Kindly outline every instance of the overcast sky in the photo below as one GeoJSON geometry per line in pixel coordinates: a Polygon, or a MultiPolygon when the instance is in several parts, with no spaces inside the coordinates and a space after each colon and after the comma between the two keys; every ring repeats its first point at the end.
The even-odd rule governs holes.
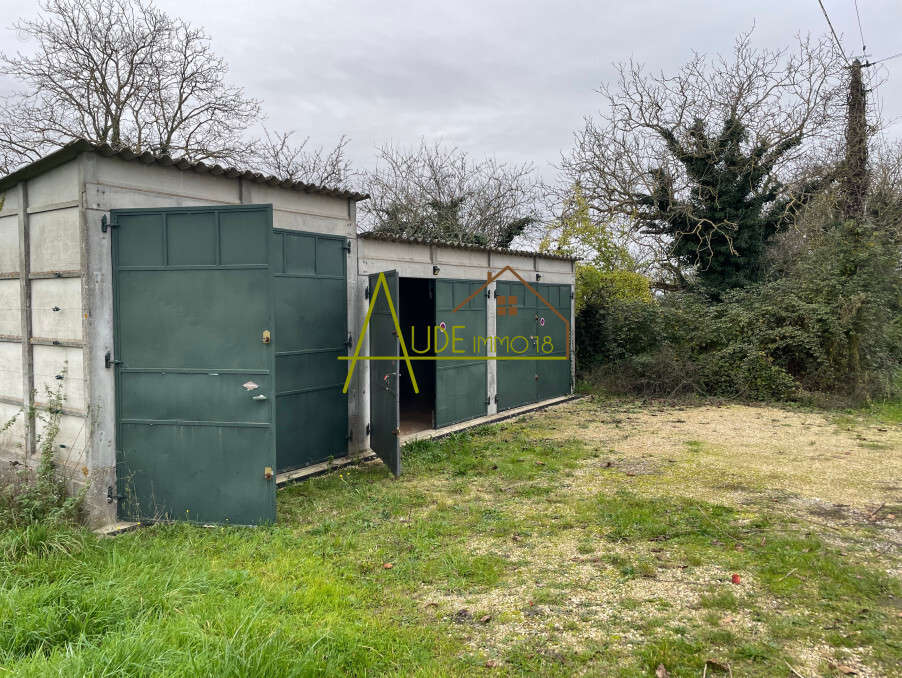
{"type": "MultiPolygon", "coordinates": [[[[271,128],[296,129],[317,144],[331,145],[342,133],[351,137],[350,154],[356,165],[371,166],[376,145],[388,141],[409,145],[421,137],[447,141],[475,154],[532,162],[544,177],[553,178],[555,164],[585,116],[597,110],[601,102],[595,91],[612,73],[611,62],[633,57],[655,68],[674,69],[694,50],[706,52],[729,51],[735,35],[755,25],[755,43],[773,48],[789,44],[798,32],[822,35],[828,28],[816,0],[696,1],[583,0],[531,1],[456,0],[438,3],[427,0],[303,0],[292,2],[216,0],[157,0],[163,9],[208,29],[218,52],[230,62],[233,81],[264,102],[271,128]]],[[[874,60],[902,51],[902,0],[858,0],[868,52],[874,60]]],[[[861,54],[861,41],[852,0],[823,0],[848,54],[861,54]]],[[[886,63],[881,73],[888,79],[879,90],[886,117],[902,117],[902,57],[886,63]]],[[[37,2],[0,0],[5,23],[37,13],[37,2]]],[[[23,49],[14,31],[0,32],[0,50],[23,49]]],[[[902,138],[902,122],[890,129],[890,136],[902,138]]]]}

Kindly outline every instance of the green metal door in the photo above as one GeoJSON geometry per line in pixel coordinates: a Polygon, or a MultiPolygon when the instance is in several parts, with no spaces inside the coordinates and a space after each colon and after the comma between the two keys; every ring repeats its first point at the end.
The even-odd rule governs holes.
{"type": "MultiPolygon", "coordinates": [[[[401,472],[400,437],[399,363],[397,359],[370,360],[370,447],[383,461],[397,478],[401,472]]],[[[369,275],[369,293],[373,307],[368,326],[370,357],[399,357],[399,339],[395,323],[399,297],[399,277],[396,270],[369,275]]]]}
{"type": "MultiPolygon", "coordinates": [[[[435,424],[437,428],[486,415],[487,369],[486,360],[474,359],[453,360],[455,354],[470,356],[486,355],[486,292],[477,290],[485,285],[485,281],[466,281],[439,279],[435,281],[435,317],[437,326],[445,323],[447,342],[445,350],[437,355],[435,397],[435,424]],[[466,301],[465,305],[455,311],[458,306],[466,301]]],[[[444,340],[440,332],[436,341],[438,349],[444,340]]]]}
{"type": "MultiPolygon", "coordinates": [[[[540,401],[569,394],[571,389],[571,370],[567,347],[568,336],[566,323],[551,308],[540,301],[537,310],[537,320],[538,352],[540,357],[537,361],[537,400],[540,401]]],[[[570,285],[536,284],[536,291],[565,319],[569,322],[571,304],[570,285]]]]}
{"type": "Polygon", "coordinates": [[[347,354],[347,240],[343,237],[306,233],[276,229],[272,235],[272,260],[275,325],[276,442],[278,471],[293,469],[347,455],[348,415],[347,396],[341,392],[348,365],[337,358],[347,354]]]}
{"type": "Polygon", "coordinates": [[[114,343],[116,359],[117,467],[120,517],[133,520],[165,519],[252,524],[275,521],[274,349],[268,338],[273,326],[270,261],[271,206],[238,206],[234,207],[116,210],[111,213],[114,304],[114,343]]]}
{"type": "Polygon", "coordinates": [[[536,336],[537,302],[541,303],[525,285],[518,281],[497,281],[495,290],[497,349],[497,407],[501,411],[537,401],[536,336]]]}

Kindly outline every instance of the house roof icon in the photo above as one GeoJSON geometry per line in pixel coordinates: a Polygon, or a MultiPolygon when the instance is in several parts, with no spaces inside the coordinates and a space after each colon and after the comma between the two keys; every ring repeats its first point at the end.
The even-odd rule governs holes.
{"type": "Polygon", "coordinates": [[[510,272],[514,276],[534,295],[546,306],[564,323],[566,332],[566,357],[569,358],[571,341],[570,332],[570,322],[553,305],[548,302],[546,298],[535,289],[514,269],[509,265],[504,267],[494,274],[488,271],[486,281],[469,296],[454,308],[452,312],[455,312],[464,306],[478,294],[480,294],[488,285],[496,280],[506,272],[510,272]]]}

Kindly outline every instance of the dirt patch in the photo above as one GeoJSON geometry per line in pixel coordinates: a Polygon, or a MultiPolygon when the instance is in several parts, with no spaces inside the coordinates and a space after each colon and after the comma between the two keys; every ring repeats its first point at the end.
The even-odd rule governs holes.
{"type": "Polygon", "coordinates": [[[784,490],[791,494],[866,511],[883,503],[902,503],[902,427],[870,424],[864,421],[850,430],[835,425],[828,414],[739,405],[694,407],[680,410],[677,417],[659,411],[633,412],[611,415],[601,401],[586,400],[554,408],[554,425],[542,431],[546,437],[560,439],[579,438],[610,453],[628,471],[632,463],[646,469],[669,467],[668,481],[679,480],[679,490],[708,500],[734,502],[756,492],[784,490]]]}

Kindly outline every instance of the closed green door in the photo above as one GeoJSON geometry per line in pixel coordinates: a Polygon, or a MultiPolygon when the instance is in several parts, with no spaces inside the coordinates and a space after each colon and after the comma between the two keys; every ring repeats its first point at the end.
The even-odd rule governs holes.
{"type": "Polygon", "coordinates": [[[243,206],[176,209],[118,210],[111,212],[114,301],[114,336],[117,388],[117,469],[120,517],[133,520],[168,519],[244,524],[275,521],[274,347],[267,337],[273,328],[270,268],[271,206],[243,206]]]}
{"type": "MultiPolygon", "coordinates": [[[[560,396],[570,394],[571,374],[570,362],[567,358],[567,324],[549,306],[539,302],[537,309],[537,321],[538,351],[541,359],[537,360],[537,400],[541,401],[560,396]]],[[[570,285],[536,284],[535,289],[559,314],[569,321],[571,301],[570,294],[570,285]]]]}
{"type": "MultiPolygon", "coordinates": [[[[436,355],[435,428],[441,427],[486,415],[487,373],[486,360],[472,359],[472,356],[486,355],[486,292],[478,289],[485,285],[485,281],[465,281],[440,279],[435,281],[435,321],[438,326],[445,323],[446,349],[436,355]],[[453,359],[456,354],[471,357],[460,360],[453,359]],[[455,311],[457,307],[466,301],[465,305],[455,311]]],[[[435,338],[437,350],[445,340],[440,331],[435,338]]]]}
{"type": "Polygon", "coordinates": [[[395,324],[399,298],[399,277],[397,271],[369,275],[369,293],[373,307],[368,326],[370,356],[391,359],[370,360],[370,447],[383,461],[397,478],[401,474],[399,379],[399,361],[393,358],[399,355],[399,339],[395,324]]]}
{"type": "Polygon", "coordinates": [[[348,365],[337,358],[347,354],[347,262],[346,239],[342,237],[290,231],[278,229],[272,233],[272,258],[275,325],[273,340],[275,346],[276,422],[277,465],[279,471],[298,468],[346,455],[348,439],[348,413],[347,396],[341,392],[348,365]]]}
{"type": "Polygon", "coordinates": [[[537,401],[536,342],[537,297],[520,281],[498,281],[496,285],[495,297],[496,311],[497,357],[497,407],[501,411],[537,401]]]}

